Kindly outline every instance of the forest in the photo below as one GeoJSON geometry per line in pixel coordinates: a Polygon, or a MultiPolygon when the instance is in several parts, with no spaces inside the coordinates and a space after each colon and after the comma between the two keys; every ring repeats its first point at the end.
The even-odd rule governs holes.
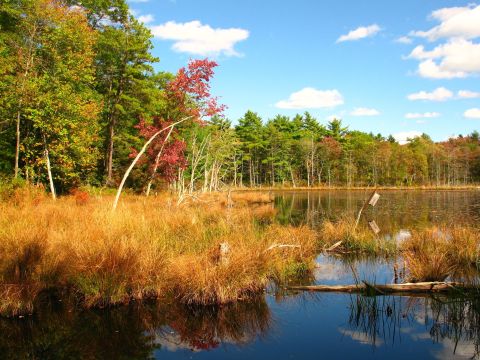
{"type": "Polygon", "coordinates": [[[226,108],[210,91],[210,83],[218,64],[210,59],[193,59],[175,74],[162,71],[160,60],[152,55],[153,44],[151,31],[131,13],[126,0],[67,0],[3,0],[0,6],[0,176],[6,181],[26,182],[47,188],[53,193],[64,194],[83,187],[113,187],[119,184],[126,170],[148,140],[152,141],[128,178],[126,186],[139,193],[171,187],[180,193],[215,191],[227,187],[257,187],[454,186],[480,183],[480,141],[478,132],[453,137],[446,141],[434,142],[426,133],[401,145],[391,136],[361,132],[348,128],[339,118],[323,124],[308,112],[291,117],[280,115],[267,119],[253,111],[247,111],[241,119],[227,119],[223,114],[226,108]]]}

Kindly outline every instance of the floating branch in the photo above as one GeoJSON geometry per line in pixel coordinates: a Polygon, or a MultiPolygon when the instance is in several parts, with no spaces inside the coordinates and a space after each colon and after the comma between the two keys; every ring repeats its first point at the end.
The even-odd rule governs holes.
{"type": "Polygon", "coordinates": [[[470,291],[480,289],[477,285],[452,282],[422,282],[414,283],[392,284],[371,284],[364,282],[362,284],[344,285],[322,285],[300,286],[290,286],[286,288],[289,290],[314,291],[319,292],[341,292],[354,293],[367,292],[371,290],[376,293],[382,294],[407,293],[423,293],[438,292],[461,291],[470,291]]]}

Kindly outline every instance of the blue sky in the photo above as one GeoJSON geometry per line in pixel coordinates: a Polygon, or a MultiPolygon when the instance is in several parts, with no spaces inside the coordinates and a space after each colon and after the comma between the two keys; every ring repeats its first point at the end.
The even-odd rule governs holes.
{"type": "Polygon", "coordinates": [[[372,0],[368,1],[298,0],[294,1],[252,0],[130,0],[132,11],[151,28],[154,35],[154,54],[161,59],[157,69],[174,72],[193,58],[209,57],[219,62],[212,90],[229,107],[225,115],[235,122],[249,109],[259,113],[264,120],[279,114],[292,115],[308,111],[325,124],[333,115],[341,118],[352,129],[385,134],[395,134],[400,139],[427,131],[435,140],[443,140],[452,135],[480,130],[480,3],[436,0],[372,0]]]}

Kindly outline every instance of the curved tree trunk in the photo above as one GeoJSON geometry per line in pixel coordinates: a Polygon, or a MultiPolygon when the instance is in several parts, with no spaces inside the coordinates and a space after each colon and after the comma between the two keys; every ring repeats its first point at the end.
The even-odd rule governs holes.
{"type": "Polygon", "coordinates": [[[148,147],[157,136],[166,130],[175,126],[193,117],[189,116],[185,118],[172,124],[157,132],[146,142],[129,167],[125,173],[119,186],[116,195],[113,205],[113,211],[115,211],[117,207],[119,199],[125,183],[130,173],[140,158],[145,152],[148,147]]]}

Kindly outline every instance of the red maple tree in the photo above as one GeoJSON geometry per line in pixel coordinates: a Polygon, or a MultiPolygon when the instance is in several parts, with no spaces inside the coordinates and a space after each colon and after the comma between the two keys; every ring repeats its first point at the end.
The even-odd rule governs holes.
{"type": "MultiPolygon", "coordinates": [[[[186,143],[179,136],[178,126],[170,132],[167,128],[177,121],[191,117],[194,121],[203,123],[202,118],[222,114],[226,107],[218,103],[218,99],[210,94],[210,82],[214,74],[214,68],[219,65],[214,61],[204,60],[191,60],[186,67],[180,69],[174,79],[167,84],[164,94],[168,110],[169,119],[158,116],[154,117],[152,123],[148,123],[142,118],[136,126],[141,136],[147,140],[160,130],[165,129],[152,143],[146,152],[146,158],[152,177],[159,175],[167,181],[174,182],[178,169],[183,169],[188,165],[185,157],[186,143]]],[[[135,158],[139,152],[133,149],[129,157],[135,158]]]]}

